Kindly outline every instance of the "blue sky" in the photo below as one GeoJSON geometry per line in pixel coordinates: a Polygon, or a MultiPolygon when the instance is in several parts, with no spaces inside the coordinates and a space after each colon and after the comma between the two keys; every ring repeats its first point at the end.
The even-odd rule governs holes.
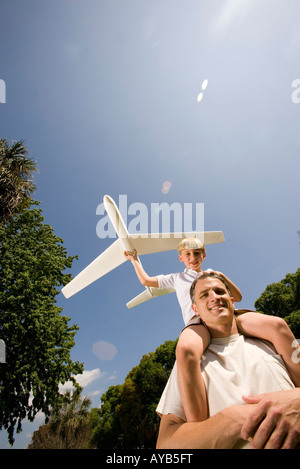
{"type": "MultiPolygon", "coordinates": [[[[1,47],[0,78],[6,85],[6,103],[0,103],[0,135],[10,140],[24,140],[38,166],[36,199],[40,200],[45,219],[64,240],[69,255],[78,255],[71,272],[74,276],[112,243],[112,239],[100,239],[95,232],[100,218],[95,211],[106,193],[118,203],[120,195],[127,195],[128,206],[139,201],[150,208],[152,203],[205,203],[205,230],[223,230],[226,240],[224,244],[209,246],[204,266],[222,271],[239,286],[243,294],[242,307],[251,308],[266,286],[281,279],[299,267],[299,195],[300,103],[292,101],[293,81],[300,78],[299,60],[300,44],[300,1],[256,0],[151,0],[3,0],[1,7],[0,27],[1,47]],[[204,79],[209,81],[200,103],[197,99],[204,79]],[[168,193],[162,192],[164,181],[171,181],[168,193]]],[[[131,265],[126,263],[67,301],[60,293],[58,300],[64,314],[80,327],[71,358],[84,362],[84,393],[93,396],[93,406],[100,405],[100,397],[110,385],[121,384],[129,371],[147,354],[166,341],[176,339],[183,325],[181,313],[174,294],[152,300],[131,310],[126,309],[126,302],[142,291],[131,265]]],[[[141,261],[150,275],[180,271],[182,267],[174,252],[144,256],[141,261]]],[[[25,447],[32,432],[43,422],[41,417],[33,425],[25,424],[23,433],[17,437],[15,447],[25,447]]],[[[7,447],[6,434],[1,435],[1,447],[7,447]]]]}

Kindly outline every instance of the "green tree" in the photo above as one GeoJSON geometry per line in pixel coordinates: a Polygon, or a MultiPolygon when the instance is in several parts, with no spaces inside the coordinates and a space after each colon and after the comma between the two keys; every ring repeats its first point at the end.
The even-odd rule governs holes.
{"type": "Polygon", "coordinates": [[[115,386],[110,386],[106,392],[101,398],[101,408],[93,408],[91,412],[91,419],[93,431],[93,441],[99,449],[118,449],[123,448],[124,435],[120,426],[119,411],[121,403],[121,398],[123,387],[123,385],[117,385],[115,386]]]}
{"type": "Polygon", "coordinates": [[[284,318],[287,323],[292,331],[295,337],[299,339],[300,339],[300,310],[299,310],[291,313],[284,318]]]}
{"type": "Polygon", "coordinates": [[[74,381],[73,375],[82,373],[83,365],[73,362],[70,357],[70,351],[74,344],[74,337],[78,329],[76,325],[68,327],[69,318],[61,315],[62,309],[57,306],[56,297],[59,292],[58,287],[66,284],[72,277],[63,271],[71,266],[74,258],[67,255],[62,239],[57,237],[51,227],[44,223],[42,212],[37,206],[37,202],[21,211],[8,225],[0,225],[0,337],[6,342],[6,363],[0,365],[0,427],[7,430],[10,443],[14,444],[14,430],[21,431],[23,418],[33,421],[37,412],[41,411],[48,417],[51,408],[55,410],[61,405],[63,396],[59,392],[59,384],[70,380],[74,381]]]}
{"type": "Polygon", "coordinates": [[[102,402],[100,409],[92,409],[93,435],[93,440],[99,449],[131,449],[154,448],[156,444],[157,436],[160,420],[155,410],[174,363],[175,357],[175,350],[177,341],[167,341],[154,352],[143,356],[138,366],[134,367],[127,376],[123,385],[111,386],[101,398],[102,402]]]}
{"type": "Polygon", "coordinates": [[[32,175],[36,170],[36,164],[32,159],[27,156],[28,150],[21,141],[9,145],[6,139],[0,138],[0,223],[6,223],[20,209],[24,207],[29,200],[31,195],[35,189],[35,186],[33,182],[32,175]]]}
{"type": "Polygon", "coordinates": [[[278,282],[268,285],[260,297],[256,300],[255,305],[256,309],[266,314],[278,316],[284,318],[296,337],[300,337],[300,268],[294,273],[288,273],[284,279],[278,282]]]}
{"type": "Polygon", "coordinates": [[[58,412],[52,412],[48,424],[42,426],[33,434],[31,443],[28,445],[28,449],[87,449],[92,447],[90,443],[91,434],[90,417],[89,407],[91,403],[91,399],[87,397],[82,398],[80,390],[75,390],[74,394],[69,391],[65,393],[63,405],[58,412]]]}

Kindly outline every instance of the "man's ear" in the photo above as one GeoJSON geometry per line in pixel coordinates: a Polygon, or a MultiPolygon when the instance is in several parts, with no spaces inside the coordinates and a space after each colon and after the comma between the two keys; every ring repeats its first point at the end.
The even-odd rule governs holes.
{"type": "Polygon", "coordinates": [[[193,311],[194,311],[196,315],[198,315],[198,311],[196,305],[192,303],[192,306],[191,304],[193,311]]]}

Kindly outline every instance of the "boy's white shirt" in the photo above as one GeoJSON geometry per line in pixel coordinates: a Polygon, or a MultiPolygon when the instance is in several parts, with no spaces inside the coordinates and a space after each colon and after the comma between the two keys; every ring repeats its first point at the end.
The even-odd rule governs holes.
{"type": "MultiPolygon", "coordinates": [[[[190,292],[190,288],[194,280],[196,279],[200,272],[197,272],[191,269],[186,268],[183,272],[175,273],[164,275],[159,275],[157,276],[159,288],[172,288],[176,290],[176,294],[182,311],[183,318],[185,326],[195,314],[192,308],[191,303],[190,292]]],[[[212,269],[207,269],[206,272],[212,271],[212,269]]]]}

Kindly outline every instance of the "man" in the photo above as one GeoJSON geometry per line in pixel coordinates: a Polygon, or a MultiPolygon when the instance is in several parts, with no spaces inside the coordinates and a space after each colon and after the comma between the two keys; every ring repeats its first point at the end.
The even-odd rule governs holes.
{"type": "Polygon", "coordinates": [[[254,447],[294,448],[300,441],[300,389],[294,386],[281,359],[270,345],[257,339],[249,338],[239,335],[234,314],[234,302],[224,279],[214,273],[205,273],[194,282],[190,292],[194,295],[193,305],[194,311],[207,324],[212,340],[201,361],[201,368],[206,387],[210,418],[201,422],[186,422],[177,382],[177,370],[175,365],[156,411],[162,416],[157,448],[195,449],[206,448],[250,448],[250,442],[241,439],[250,437],[258,426],[252,441],[254,447]],[[241,397],[263,393],[268,394],[247,398],[241,397]]]}

